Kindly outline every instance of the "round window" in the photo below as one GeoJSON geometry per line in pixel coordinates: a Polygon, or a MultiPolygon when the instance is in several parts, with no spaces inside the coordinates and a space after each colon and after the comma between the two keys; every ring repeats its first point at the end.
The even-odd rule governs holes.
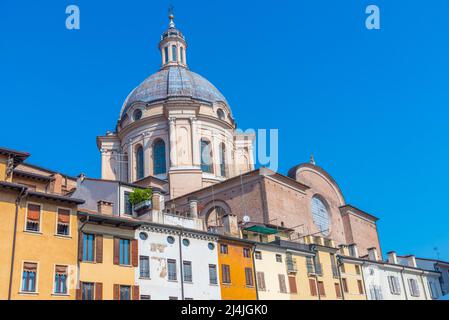
{"type": "Polygon", "coordinates": [[[140,109],[136,109],[133,114],[133,117],[134,121],[140,120],[142,117],[142,111],[140,109]]]}
{"type": "Polygon", "coordinates": [[[313,220],[316,226],[323,235],[329,235],[330,227],[330,218],[326,204],[318,197],[317,198],[316,196],[312,198],[312,214],[313,220]]]}
{"type": "Polygon", "coordinates": [[[190,245],[190,241],[187,239],[183,239],[183,241],[182,241],[184,246],[189,246],[190,245]]]}
{"type": "Polygon", "coordinates": [[[140,232],[139,234],[139,238],[142,240],[146,240],[148,237],[147,233],[143,232],[140,232]]]}
{"type": "Polygon", "coordinates": [[[175,241],[174,237],[173,236],[169,236],[167,237],[167,241],[169,244],[173,244],[175,241]]]}
{"type": "Polygon", "coordinates": [[[208,247],[210,250],[214,250],[215,246],[214,244],[210,242],[209,244],[208,242],[208,247]]]}

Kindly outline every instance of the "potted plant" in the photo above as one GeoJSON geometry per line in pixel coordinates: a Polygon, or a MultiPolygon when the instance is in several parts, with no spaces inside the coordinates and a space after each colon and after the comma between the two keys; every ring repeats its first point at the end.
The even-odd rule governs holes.
{"type": "Polygon", "coordinates": [[[135,188],[131,194],[130,192],[129,199],[129,200],[133,206],[134,211],[139,212],[144,211],[142,210],[150,209],[152,206],[151,197],[152,199],[152,189],[141,189],[135,188]]]}

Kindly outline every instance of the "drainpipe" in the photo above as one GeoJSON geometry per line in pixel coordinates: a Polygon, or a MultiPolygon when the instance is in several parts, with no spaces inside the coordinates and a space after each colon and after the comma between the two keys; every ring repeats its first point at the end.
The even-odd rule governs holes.
{"type": "Polygon", "coordinates": [[[8,295],[8,300],[11,300],[12,289],[12,285],[14,268],[15,255],[16,241],[17,231],[18,215],[20,202],[26,195],[27,188],[26,187],[22,187],[20,191],[18,196],[15,201],[15,214],[14,227],[13,234],[12,251],[11,255],[10,274],[9,284],[8,295]]]}
{"type": "Polygon", "coordinates": [[[362,282],[364,290],[364,295],[365,293],[366,300],[368,300],[368,297],[366,288],[366,284],[363,270],[365,269],[363,268],[365,264],[365,262],[363,262],[360,269],[361,269],[362,282]]]}
{"type": "MultiPolygon", "coordinates": [[[[429,300],[427,294],[424,281],[423,277],[424,273],[424,271],[422,271],[420,276],[422,285],[423,287],[424,295],[426,300],[429,300]]],[[[431,298],[430,300],[432,300],[431,298]]]]}
{"type": "Polygon", "coordinates": [[[400,273],[401,273],[402,284],[403,283],[404,292],[406,300],[408,300],[407,290],[405,284],[404,278],[403,276],[403,272],[405,268],[403,266],[400,273]]]}
{"type": "Polygon", "coordinates": [[[340,259],[337,259],[337,269],[338,277],[340,285],[340,289],[342,297],[342,300],[345,300],[345,294],[344,289],[342,283],[342,279],[340,269],[341,265],[343,264],[340,259]]]}
{"type": "Polygon", "coordinates": [[[182,236],[183,232],[181,229],[181,232],[179,234],[179,246],[180,264],[180,278],[181,288],[181,300],[184,300],[184,289],[183,270],[183,265],[182,246],[182,236]]]}
{"type": "MultiPolygon", "coordinates": [[[[255,245],[253,245],[252,252],[252,258],[254,273],[255,286],[256,294],[256,300],[259,300],[258,288],[257,279],[257,274],[255,260],[255,245]]],[[[288,280],[287,278],[286,280],[288,280]]]]}

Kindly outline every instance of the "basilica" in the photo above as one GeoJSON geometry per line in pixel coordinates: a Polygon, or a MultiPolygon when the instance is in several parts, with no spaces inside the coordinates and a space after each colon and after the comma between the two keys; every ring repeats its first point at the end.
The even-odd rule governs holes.
{"type": "Polygon", "coordinates": [[[316,165],[313,157],[309,162],[293,166],[285,176],[265,168],[255,169],[255,162],[253,153],[254,135],[237,133],[235,120],[228,102],[218,89],[205,78],[188,68],[188,48],[185,36],[175,25],[171,14],[168,28],[161,36],[159,47],[161,58],[161,69],[147,78],[131,92],[123,103],[115,130],[97,138],[98,147],[101,153],[102,179],[122,181],[163,190],[166,210],[181,214],[188,211],[190,197],[198,198],[199,215],[205,219],[210,229],[222,226],[221,216],[234,213],[242,223],[247,222],[267,224],[290,229],[298,239],[311,234],[319,234],[333,239],[341,244],[357,243],[361,254],[366,254],[368,248],[375,248],[381,253],[376,223],[377,218],[370,214],[347,203],[336,181],[323,169],[316,165]]]}

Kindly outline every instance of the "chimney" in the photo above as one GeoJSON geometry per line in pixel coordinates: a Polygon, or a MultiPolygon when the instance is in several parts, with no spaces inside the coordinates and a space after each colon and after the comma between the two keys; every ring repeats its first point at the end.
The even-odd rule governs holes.
{"type": "Polygon", "coordinates": [[[398,262],[397,255],[395,251],[391,251],[387,253],[388,257],[388,262],[392,264],[398,264],[398,262]]]}
{"type": "Polygon", "coordinates": [[[225,232],[233,236],[239,237],[240,235],[238,224],[237,216],[233,214],[227,214],[222,217],[222,219],[225,232]]]}
{"type": "Polygon", "coordinates": [[[113,203],[107,201],[101,200],[97,202],[98,213],[108,215],[113,215],[113,203]]]}
{"type": "Polygon", "coordinates": [[[193,218],[198,218],[198,200],[197,198],[192,196],[188,198],[189,205],[189,209],[190,217],[193,218]]]}
{"type": "Polygon", "coordinates": [[[374,261],[378,261],[379,259],[377,249],[374,247],[370,248],[367,249],[368,252],[368,256],[369,260],[374,261]]]}
{"type": "Polygon", "coordinates": [[[156,188],[152,188],[152,207],[154,211],[159,211],[163,210],[161,203],[162,197],[162,193],[160,189],[156,188]]]}
{"type": "Polygon", "coordinates": [[[417,268],[417,265],[416,260],[414,255],[409,255],[405,257],[408,263],[408,266],[412,267],[417,268]]]}
{"type": "Polygon", "coordinates": [[[358,249],[356,244],[353,243],[348,246],[350,256],[357,258],[359,257],[358,249]]]}
{"type": "Polygon", "coordinates": [[[53,179],[50,184],[50,192],[53,193],[58,194],[62,194],[62,181],[63,177],[60,174],[56,173],[57,174],[53,174],[53,179]]]}

